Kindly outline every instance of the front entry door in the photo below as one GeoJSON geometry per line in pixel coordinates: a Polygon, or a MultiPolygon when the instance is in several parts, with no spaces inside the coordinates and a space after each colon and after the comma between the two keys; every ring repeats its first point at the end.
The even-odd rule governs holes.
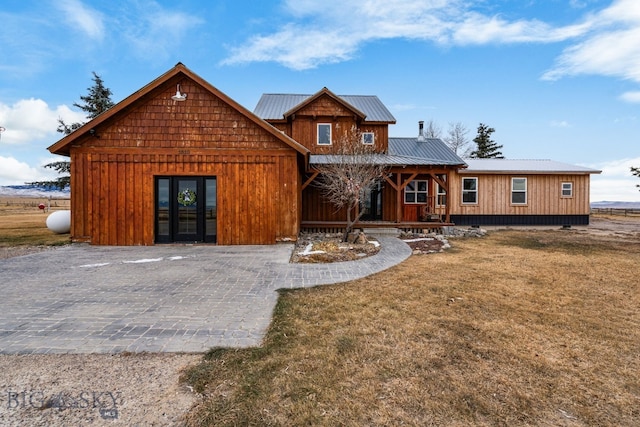
{"type": "Polygon", "coordinates": [[[202,193],[200,183],[201,179],[187,178],[174,178],[172,181],[173,186],[174,204],[175,213],[172,217],[173,222],[172,227],[174,231],[172,240],[178,242],[190,242],[203,241],[203,232],[202,209],[198,209],[201,203],[202,193]]]}
{"type": "Polygon", "coordinates": [[[382,220],[382,183],[377,183],[374,187],[369,193],[365,194],[365,197],[360,206],[360,209],[363,211],[362,220],[367,221],[377,221],[382,220]]]}
{"type": "Polygon", "coordinates": [[[156,182],[156,242],[160,243],[181,242],[216,242],[217,234],[217,186],[216,177],[157,177],[156,182]]]}

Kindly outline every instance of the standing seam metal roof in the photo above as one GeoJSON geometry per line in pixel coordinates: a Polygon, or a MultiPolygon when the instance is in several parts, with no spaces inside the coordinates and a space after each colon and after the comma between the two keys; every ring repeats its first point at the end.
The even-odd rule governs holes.
{"type": "MultiPolygon", "coordinates": [[[[285,112],[289,111],[309,98],[314,95],[294,94],[263,94],[257,104],[254,110],[254,114],[265,120],[283,120],[285,112]]],[[[377,96],[369,95],[338,95],[341,99],[366,115],[366,121],[371,122],[384,122],[395,123],[396,119],[383,104],[377,96]]]]}
{"type": "Polygon", "coordinates": [[[572,174],[598,174],[602,171],[581,166],[574,165],[546,159],[467,159],[468,168],[459,172],[462,173],[495,173],[524,174],[528,173],[535,174],[541,174],[550,173],[561,174],[565,173],[572,174]]]}
{"type": "MultiPolygon", "coordinates": [[[[457,166],[465,166],[465,162],[448,148],[444,142],[440,139],[428,138],[424,141],[418,141],[417,138],[389,138],[389,145],[388,154],[377,154],[371,160],[377,163],[392,166],[436,166],[440,165],[457,166]]],[[[339,155],[310,155],[310,164],[329,164],[337,162],[340,157],[339,155]]]]}

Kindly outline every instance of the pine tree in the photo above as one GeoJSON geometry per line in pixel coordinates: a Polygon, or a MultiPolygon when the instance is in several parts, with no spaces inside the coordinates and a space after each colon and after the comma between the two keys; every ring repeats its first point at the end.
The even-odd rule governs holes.
{"type": "MultiPolygon", "coordinates": [[[[93,72],[93,85],[87,89],[88,93],[86,96],[80,96],[81,103],[75,103],[72,105],[87,113],[86,119],[90,120],[95,118],[102,113],[115,105],[111,99],[112,93],[110,89],[105,87],[102,78],[95,72],[93,72]]],[[[31,184],[49,186],[54,186],[60,189],[64,189],[70,185],[70,175],[71,163],[68,161],[57,161],[44,165],[45,168],[55,169],[60,174],[65,174],[52,181],[31,182],[31,184]]],[[[59,118],[57,132],[68,135],[85,124],[79,122],[66,124],[63,119],[59,118]]]]}
{"type": "Polygon", "coordinates": [[[499,150],[502,149],[503,145],[498,145],[491,138],[491,134],[496,130],[482,123],[480,123],[477,130],[477,136],[472,140],[477,144],[477,149],[471,152],[470,157],[473,158],[494,158],[503,159],[504,157],[499,150]]]}
{"type": "MultiPolygon", "coordinates": [[[[630,169],[632,174],[640,178],[640,168],[636,167],[631,167],[630,169]]],[[[640,188],[640,185],[636,185],[636,187],[640,188]]]]}

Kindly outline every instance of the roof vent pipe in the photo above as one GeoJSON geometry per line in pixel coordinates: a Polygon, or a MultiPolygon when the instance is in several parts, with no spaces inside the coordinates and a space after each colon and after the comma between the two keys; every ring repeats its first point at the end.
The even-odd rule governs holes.
{"type": "Polygon", "coordinates": [[[426,139],[424,135],[424,121],[419,121],[419,134],[417,140],[418,142],[422,142],[426,141],[426,139]]]}

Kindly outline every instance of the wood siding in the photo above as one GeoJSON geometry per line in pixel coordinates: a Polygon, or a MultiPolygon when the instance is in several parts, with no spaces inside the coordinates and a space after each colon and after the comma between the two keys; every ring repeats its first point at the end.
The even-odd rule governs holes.
{"type": "Polygon", "coordinates": [[[549,174],[545,175],[519,174],[462,174],[454,173],[450,181],[451,190],[449,195],[451,204],[451,214],[456,215],[588,215],[590,211],[589,202],[590,178],[589,174],[569,175],[549,174]],[[527,203],[523,205],[515,205],[511,203],[511,178],[527,178],[527,203]],[[478,204],[462,204],[462,179],[464,178],[478,178],[478,204]],[[562,197],[561,191],[563,182],[573,182],[573,197],[562,197]]]}
{"type": "Polygon", "coordinates": [[[382,153],[388,150],[388,124],[370,123],[361,120],[351,111],[339,103],[327,96],[323,96],[296,112],[287,123],[278,122],[273,124],[278,130],[282,131],[308,149],[313,154],[327,154],[334,153],[339,146],[340,138],[347,134],[354,126],[361,132],[373,132],[375,151],[382,153]],[[328,123],[332,125],[332,145],[317,145],[317,127],[318,123],[328,123]]]}
{"type": "Polygon", "coordinates": [[[155,243],[155,176],[216,176],[218,186],[218,244],[272,244],[279,240],[296,238],[300,222],[300,174],[298,166],[298,153],[214,95],[194,82],[184,78],[180,82],[182,91],[188,94],[188,100],[182,103],[171,100],[177,82],[170,81],[96,129],[95,136],[82,137],[70,150],[72,166],[72,239],[103,245],[150,245],[155,243]]]}

